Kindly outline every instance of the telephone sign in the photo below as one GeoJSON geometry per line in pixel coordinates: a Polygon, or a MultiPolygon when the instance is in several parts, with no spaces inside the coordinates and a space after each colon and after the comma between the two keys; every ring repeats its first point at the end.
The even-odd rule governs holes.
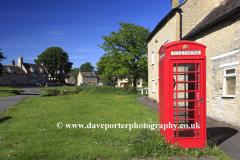
{"type": "Polygon", "coordinates": [[[177,41],[162,45],[159,51],[159,120],[160,124],[169,124],[169,128],[161,128],[160,132],[170,144],[174,144],[178,143],[181,147],[188,148],[201,148],[206,147],[206,59],[205,52],[206,46],[195,42],[187,41],[177,41]]]}

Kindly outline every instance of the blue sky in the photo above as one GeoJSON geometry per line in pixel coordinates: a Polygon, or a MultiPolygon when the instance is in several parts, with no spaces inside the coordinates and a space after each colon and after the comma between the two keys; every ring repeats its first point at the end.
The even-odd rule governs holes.
{"type": "Polygon", "coordinates": [[[23,57],[24,63],[34,63],[34,59],[49,47],[54,46],[61,47],[69,56],[69,61],[73,63],[73,68],[77,67],[86,62],[90,62],[94,67],[104,53],[103,49],[102,49],[96,45],[104,43],[103,42],[101,35],[108,35],[113,31],[117,32],[120,27],[119,22],[131,23],[148,28],[152,31],[159,22],[171,9],[171,0],[86,0],[1,0],[0,3],[1,8],[0,13],[0,44],[1,52],[8,58],[2,61],[2,65],[9,65],[14,58],[16,65],[18,57],[23,57]]]}

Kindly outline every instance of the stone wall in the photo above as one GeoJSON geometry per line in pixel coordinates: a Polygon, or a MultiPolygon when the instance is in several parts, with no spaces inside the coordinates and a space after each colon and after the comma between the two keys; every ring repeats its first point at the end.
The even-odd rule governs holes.
{"type": "Polygon", "coordinates": [[[223,97],[223,90],[224,68],[219,65],[227,64],[235,62],[240,62],[240,54],[239,50],[240,42],[240,13],[235,14],[225,20],[220,22],[204,32],[193,37],[190,40],[198,42],[203,44],[207,46],[206,50],[207,64],[207,78],[206,76],[207,82],[207,116],[214,119],[236,126],[240,127],[240,64],[236,65],[236,87],[235,91],[236,97],[234,98],[229,98],[223,97]]]}
{"type": "Polygon", "coordinates": [[[180,31],[179,22],[179,13],[177,12],[175,12],[168,18],[166,23],[162,25],[162,26],[159,30],[153,37],[148,44],[148,82],[149,88],[148,86],[149,92],[149,98],[153,99],[154,100],[159,101],[158,86],[158,69],[159,55],[158,53],[161,46],[166,42],[170,42],[174,41],[179,40],[180,36],[179,31],[180,31]],[[152,64],[152,52],[154,52],[154,64],[152,64]],[[155,88],[155,92],[151,92],[153,91],[153,81],[151,80],[155,80],[154,87],[155,88]]]}

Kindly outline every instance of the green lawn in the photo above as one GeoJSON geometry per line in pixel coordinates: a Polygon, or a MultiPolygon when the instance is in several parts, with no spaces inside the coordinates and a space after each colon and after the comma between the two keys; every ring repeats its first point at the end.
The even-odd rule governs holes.
{"type": "Polygon", "coordinates": [[[193,150],[177,148],[167,144],[160,135],[158,130],[153,131],[149,129],[134,129],[120,128],[107,130],[99,128],[68,128],[64,127],[58,130],[56,123],[61,122],[65,124],[83,124],[86,126],[90,124],[131,124],[135,123],[140,124],[146,123],[158,124],[158,114],[146,107],[140,104],[136,101],[137,95],[90,94],[92,93],[82,92],[78,94],[59,96],[48,96],[42,95],[30,98],[26,98],[6,112],[0,118],[0,157],[3,159],[90,159],[94,160],[98,158],[105,159],[127,159],[147,157],[153,157],[161,159],[167,159],[167,157],[186,157],[215,156],[221,159],[231,159],[217,147],[211,147],[204,149],[197,149],[193,150]]]}
{"type": "Polygon", "coordinates": [[[18,95],[20,91],[21,92],[24,92],[24,90],[18,89],[7,87],[0,87],[0,98],[5,97],[18,95]]]}

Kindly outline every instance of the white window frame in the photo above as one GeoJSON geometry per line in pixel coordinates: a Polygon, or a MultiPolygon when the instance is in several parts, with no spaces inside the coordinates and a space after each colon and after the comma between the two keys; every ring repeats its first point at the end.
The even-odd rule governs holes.
{"type": "Polygon", "coordinates": [[[152,79],[152,93],[155,93],[155,79],[152,79]]]}
{"type": "Polygon", "coordinates": [[[154,50],[150,53],[152,53],[152,64],[153,66],[155,62],[154,55],[154,50]]]}
{"type": "MultiPolygon", "coordinates": [[[[236,79],[236,67],[239,63],[239,61],[235,61],[237,62],[234,62],[226,64],[220,65],[220,68],[223,68],[224,71],[223,76],[223,93],[222,98],[227,97],[231,98],[235,98],[236,94],[235,92],[235,95],[228,95],[224,94],[226,93],[226,79],[230,77],[235,77],[236,79]],[[228,75],[226,74],[227,70],[232,70],[230,69],[235,69],[235,73],[233,74],[228,74],[228,75]]],[[[236,83],[235,86],[236,87],[236,83]]],[[[236,88],[235,89],[236,92],[236,88]]]]}
{"type": "Polygon", "coordinates": [[[167,39],[162,43],[165,44],[169,43],[169,38],[167,39]]]}

